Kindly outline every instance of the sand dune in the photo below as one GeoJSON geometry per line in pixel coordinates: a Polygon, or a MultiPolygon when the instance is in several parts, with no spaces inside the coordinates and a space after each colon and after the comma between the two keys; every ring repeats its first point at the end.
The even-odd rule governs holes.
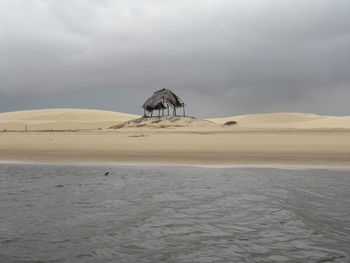
{"type": "Polygon", "coordinates": [[[271,128],[276,129],[280,128],[281,129],[350,129],[350,116],[339,117],[335,116],[323,116],[314,114],[304,113],[270,113],[268,114],[256,114],[235,116],[223,118],[219,118],[209,119],[209,120],[218,124],[223,124],[229,121],[236,121],[238,124],[234,127],[241,128],[262,128],[266,129],[271,128]]]}
{"type": "Polygon", "coordinates": [[[25,130],[27,126],[27,130],[64,130],[87,129],[106,129],[113,125],[140,117],[135,115],[109,111],[82,109],[45,109],[41,110],[32,110],[0,113],[0,130],[25,130]]]}
{"type": "MultiPolygon", "coordinates": [[[[32,110],[0,113],[0,130],[14,131],[33,130],[81,130],[92,129],[90,130],[105,129],[132,120],[139,118],[141,116],[109,111],[81,109],[44,109],[42,110],[32,110]]],[[[226,122],[236,120],[237,124],[230,127],[230,129],[238,130],[243,129],[299,129],[306,130],[329,129],[350,129],[350,116],[336,117],[338,116],[324,116],[306,113],[270,113],[266,114],[255,114],[209,119],[208,120],[218,125],[218,129],[226,122]]],[[[216,128],[212,125],[203,125],[205,120],[200,120],[187,118],[178,119],[176,123],[167,121],[168,117],[164,117],[162,121],[157,123],[157,120],[142,123],[142,128],[172,125],[177,128],[186,127],[197,128],[201,129],[208,128],[216,128]]]]}
{"type": "MultiPolygon", "coordinates": [[[[339,117],[333,116],[323,116],[314,114],[302,113],[270,113],[268,114],[256,114],[244,115],[221,118],[207,119],[216,124],[210,125],[204,120],[197,119],[176,117],[176,123],[173,119],[167,120],[172,117],[164,117],[158,120],[156,117],[143,122],[142,125],[131,123],[125,127],[133,127],[154,128],[162,126],[172,126],[178,129],[185,128],[212,129],[216,127],[220,129],[225,122],[236,120],[237,124],[226,128],[235,130],[248,129],[297,129],[306,130],[329,129],[350,129],[350,116],[339,117]]],[[[42,110],[34,110],[0,113],[0,130],[14,131],[33,130],[84,130],[88,129],[93,130],[104,129],[139,118],[141,116],[109,111],[81,109],[44,109],[42,110]]]]}

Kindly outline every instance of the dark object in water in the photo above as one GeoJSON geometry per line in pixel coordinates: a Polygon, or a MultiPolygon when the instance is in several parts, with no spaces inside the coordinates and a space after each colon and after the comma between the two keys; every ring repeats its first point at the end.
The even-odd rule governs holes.
{"type": "Polygon", "coordinates": [[[224,124],[224,125],[228,125],[228,126],[237,124],[237,122],[235,121],[229,121],[225,123],[224,124]]]}
{"type": "Polygon", "coordinates": [[[107,176],[111,173],[109,172],[107,172],[103,175],[107,176]]]}

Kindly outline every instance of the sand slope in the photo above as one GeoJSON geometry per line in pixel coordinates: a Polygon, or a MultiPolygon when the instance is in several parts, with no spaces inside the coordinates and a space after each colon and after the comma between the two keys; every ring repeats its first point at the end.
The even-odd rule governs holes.
{"type": "Polygon", "coordinates": [[[341,129],[350,129],[350,116],[339,117],[335,116],[323,116],[314,114],[304,113],[271,113],[267,114],[256,114],[235,116],[223,118],[219,118],[209,119],[209,120],[218,124],[223,124],[229,121],[236,121],[238,124],[234,127],[241,128],[262,128],[266,129],[270,128],[277,129],[341,129]]]}
{"type": "Polygon", "coordinates": [[[80,109],[44,109],[42,110],[32,110],[0,113],[0,130],[25,130],[27,125],[27,130],[64,130],[87,129],[105,129],[113,125],[140,117],[135,115],[109,111],[80,109]]]}
{"type": "Polygon", "coordinates": [[[110,128],[116,129],[127,128],[157,128],[155,129],[164,128],[199,128],[218,127],[217,124],[207,120],[192,117],[174,116],[162,116],[158,117],[143,117],[135,119],[122,123],[115,125],[110,128]]]}

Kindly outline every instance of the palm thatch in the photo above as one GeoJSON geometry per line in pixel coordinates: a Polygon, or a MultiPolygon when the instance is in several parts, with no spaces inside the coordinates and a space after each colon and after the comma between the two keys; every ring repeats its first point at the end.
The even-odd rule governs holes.
{"type": "MultiPolygon", "coordinates": [[[[145,112],[145,117],[146,115],[146,111],[150,112],[152,117],[153,110],[159,110],[159,116],[160,114],[160,110],[162,110],[164,116],[164,109],[168,109],[168,116],[169,114],[169,108],[173,108],[173,115],[176,115],[176,109],[179,108],[183,108],[184,111],[184,109],[185,103],[175,94],[170,90],[168,89],[163,88],[163,89],[157,91],[144,103],[142,107],[144,108],[145,112]]],[[[184,114],[185,116],[185,111],[184,114]]]]}

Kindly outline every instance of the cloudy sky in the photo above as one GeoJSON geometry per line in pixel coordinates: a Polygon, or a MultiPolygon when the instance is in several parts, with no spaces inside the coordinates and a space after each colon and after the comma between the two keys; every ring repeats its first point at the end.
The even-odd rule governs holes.
{"type": "Polygon", "coordinates": [[[350,0],[344,0],[68,0],[0,0],[0,112],[29,109],[50,108],[91,108],[141,114],[141,105],[153,91],[164,87],[172,89],[188,104],[189,114],[201,117],[209,117],[266,112],[308,112],[333,115],[350,115],[350,0]]]}

